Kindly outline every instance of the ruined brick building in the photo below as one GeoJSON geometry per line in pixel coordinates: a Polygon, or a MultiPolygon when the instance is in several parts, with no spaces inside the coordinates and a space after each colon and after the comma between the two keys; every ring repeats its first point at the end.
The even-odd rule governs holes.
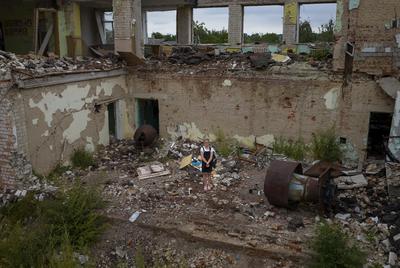
{"type": "MultiPolygon", "coordinates": [[[[94,151],[97,146],[109,144],[110,134],[118,138],[131,138],[136,128],[145,122],[153,124],[163,137],[201,138],[205,135],[213,136],[218,129],[249,146],[256,143],[270,145],[277,137],[302,138],[307,142],[316,131],[334,126],[346,150],[346,160],[356,164],[364,162],[376,137],[389,136],[383,129],[391,129],[394,137],[398,124],[395,106],[396,93],[399,89],[400,47],[400,2],[396,0],[354,0],[196,0],[108,0],[16,0],[0,2],[1,50],[22,55],[32,54],[68,56],[69,62],[54,60],[36,61],[28,56],[17,59],[10,54],[0,53],[0,180],[3,185],[16,185],[33,170],[39,173],[49,173],[59,162],[67,162],[72,151],[80,146],[94,151]],[[277,65],[262,71],[249,70],[244,67],[211,65],[203,68],[187,65],[174,68],[168,65],[150,63],[142,59],[149,49],[146,27],[146,12],[157,10],[177,10],[177,47],[191,45],[193,41],[193,8],[229,7],[229,43],[212,47],[215,53],[227,52],[288,53],[292,55],[309,53],[307,44],[299,44],[299,5],[317,3],[337,3],[337,12],[332,67],[316,68],[305,62],[295,62],[289,65],[277,65]],[[283,5],[283,31],[282,42],[273,46],[243,44],[243,8],[252,5],[283,5]],[[125,59],[129,66],[116,64],[113,60],[98,60],[79,57],[75,62],[71,57],[82,56],[97,56],[107,50],[113,49],[125,59]],[[114,19],[111,23],[104,16],[104,11],[112,11],[114,19]],[[105,30],[109,23],[113,24],[113,37],[105,30]]],[[[151,46],[149,50],[169,52],[170,46],[151,46]]],[[[395,140],[390,146],[395,152],[397,148],[395,140]]]]}

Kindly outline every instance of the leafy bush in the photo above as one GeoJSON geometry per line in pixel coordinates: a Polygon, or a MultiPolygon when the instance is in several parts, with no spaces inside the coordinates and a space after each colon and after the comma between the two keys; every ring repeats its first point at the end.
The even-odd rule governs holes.
{"type": "Polygon", "coordinates": [[[38,202],[31,193],[20,201],[6,207],[1,210],[0,225],[0,267],[71,267],[70,252],[84,250],[93,243],[105,228],[105,218],[99,214],[98,209],[104,206],[104,204],[97,192],[92,189],[86,189],[77,184],[67,192],[58,194],[54,199],[38,202]],[[60,265],[56,265],[53,263],[59,263],[60,265]]]}
{"type": "Polygon", "coordinates": [[[355,240],[350,238],[347,234],[343,232],[341,227],[335,224],[331,225],[324,223],[317,227],[315,237],[311,243],[311,248],[313,252],[312,260],[309,265],[310,268],[318,268],[322,267],[327,268],[337,268],[341,267],[346,268],[357,268],[362,267],[366,262],[366,254],[361,251],[355,240]]]}
{"type": "Polygon", "coordinates": [[[335,162],[341,160],[343,154],[340,145],[333,128],[327,130],[318,132],[319,133],[313,135],[311,146],[312,155],[315,160],[320,160],[330,162],[335,162]]]}
{"type": "Polygon", "coordinates": [[[80,148],[80,149],[75,150],[72,156],[71,157],[71,161],[73,166],[78,168],[85,169],[89,167],[90,166],[94,165],[94,159],[91,153],[87,151],[84,149],[80,148]]]}
{"type": "Polygon", "coordinates": [[[282,154],[292,159],[297,160],[304,160],[306,157],[309,149],[307,145],[300,139],[296,140],[297,141],[287,140],[281,137],[277,139],[276,139],[273,144],[273,149],[274,153],[282,154]]]}

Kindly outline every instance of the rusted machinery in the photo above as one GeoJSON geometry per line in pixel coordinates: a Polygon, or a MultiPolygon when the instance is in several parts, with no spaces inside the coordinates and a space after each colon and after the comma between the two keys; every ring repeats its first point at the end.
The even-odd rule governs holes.
{"type": "Polygon", "coordinates": [[[289,207],[291,203],[302,202],[310,202],[319,203],[321,211],[326,212],[334,205],[336,187],[332,180],[332,173],[336,172],[331,166],[320,163],[312,167],[304,175],[301,163],[297,162],[274,160],[270,165],[265,178],[264,188],[264,192],[270,204],[282,207],[289,207]]]}
{"type": "Polygon", "coordinates": [[[149,125],[145,124],[147,125],[143,125],[137,129],[134,135],[134,139],[136,146],[144,147],[152,145],[153,143],[156,139],[158,135],[157,131],[153,126],[149,125]]]}

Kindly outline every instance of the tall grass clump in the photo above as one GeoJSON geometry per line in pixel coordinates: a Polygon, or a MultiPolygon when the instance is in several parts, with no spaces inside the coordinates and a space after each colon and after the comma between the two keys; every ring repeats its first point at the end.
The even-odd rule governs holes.
{"type": "Polygon", "coordinates": [[[330,225],[326,223],[323,223],[318,226],[316,230],[315,237],[311,242],[312,257],[308,267],[313,268],[357,268],[362,267],[366,262],[366,255],[360,248],[355,239],[347,235],[339,225],[335,224],[330,225]]]}
{"type": "Polygon", "coordinates": [[[73,167],[78,168],[85,169],[89,167],[89,166],[93,166],[95,162],[92,154],[84,149],[82,148],[80,148],[75,150],[71,157],[71,162],[73,166],[73,167]]]}
{"type": "Polygon", "coordinates": [[[96,190],[85,188],[76,183],[69,191],[57,194],[54,198],[38,201],[33,194],[29,194],[22,200],[1,209],[0,214],[0,267],[75,267],[70,265],[76,261],[70,258],[71,252],[79,252],[86,251],[97,239],[105,229],[106,225],[105,217],[100,214],[99,209],[103,208],[104,204],[96,190]]]}
{"type": "Polygon", "coordinates": [[[216,138],[215,143],[217,154],[223,156],[223,157],[227,157],[237,152],[238,150],[238,146],[237,142],[232,139],[227,137],[221,129],[219,129],[215,132],[216,138]]]}
{"type": "Polygon", "coordinates": [[[276,139],[273,144],[273,152],[275,153],[282,154],[292,159],[300,161],[304,160],[306,157],[309,149],[307,145],[302,141],[304,140],[299,139],[295,141],[285,139],[281,137],[277,139],[276,139]]]}
{"type": "Polygon", "coordinates": [[[341,160],[343,155],[342,149],[341,149],[339,140],[337,138],[333,127],[329,129],[313,134],[311,145],[311,150],[313,159],[325,161],[330,162],[336,162],[341,160]]]}

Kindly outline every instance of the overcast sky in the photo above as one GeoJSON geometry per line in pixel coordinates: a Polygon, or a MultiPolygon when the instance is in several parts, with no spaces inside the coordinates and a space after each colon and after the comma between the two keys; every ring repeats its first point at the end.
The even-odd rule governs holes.
{"type": "MultiPolygon", "coordinates": [[[[249,34],[254,33],[268,33],[266,32],[282,33],[283,6],[255,6],[251,7],[245,7],[244,24],[244,32],[249,34]]],[[[300,12],[300,20],[310,20],[314,31],[318,31],[318,27],[322,24],[327,23],[331,18],[335,20],[336,14],[336,4],[312,4],[308,5],[301,5],[300,12]]],[[[205,22],[207,28],[219,30],[228,28],[228,8],[202,8],[198,9],[194,9],[194,21],[205,22]]],[[[176,11],[164,11],[162,12],[148,12],[148,28],[149,36],[153,32],[160,32],[164,34],[176,34],[176,11]]]]}

